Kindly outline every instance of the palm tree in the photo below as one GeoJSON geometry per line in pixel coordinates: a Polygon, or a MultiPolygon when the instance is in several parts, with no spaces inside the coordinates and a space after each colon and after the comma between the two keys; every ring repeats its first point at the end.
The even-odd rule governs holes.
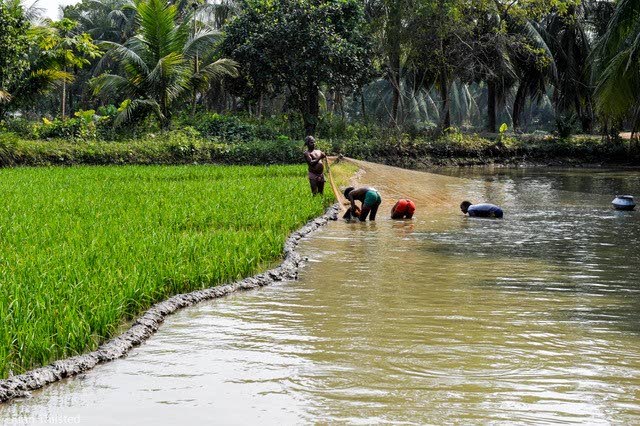
{"type": "Polygon", "coordinates": [[[211,3],[206,3],[198,7],[198,11],[205,21],[215,29],[219,30],[234,16],[240,11],[240,0],[218,0],[211,3]]]}
{"type": "Polygon", "coordinates": [[[527,21],[521,24],[514,25],[513,31],[520,35],[526,40],[528,45],[535,47],[537,50],[526,48],[516,49],[512,56],[515,70],[518,80],[518,85],[513,103],[512,114],[513,130],[519,130],[521,122],[521,117],[524,111],[527,99],[530,99],[533,104],[539,105],[547,97],[547,86],[556,79],[557,73],[553,56],[543,36],[543,31],[537,21],[527,21]]]}
{"type": "Polygon", "coordinates": [[[119,64],[123,75],[103,74],[93,79],[94,93],[116,97],[124,100],[120,113],[114,124],[119,125],[139,115],[153,113],[158,119],[163,129],[170,125],[172,109],[176,102],[186,97],[194,90],[205,90],[213,81],[217,81],[227,75],[237,76],[237,66],[235,62],[227,59],[211,60],[209,54],[214,48],[217,33],[207,29],[192,32],[189,17],[180,22],[176,22],[178,17],[177,7],[159,0],[138,0],[135,4],[139,28],[138,33],[122,44],[111,42],[101,43],[108,50],[107,54],[119,64]],[[197,58],[202,61],[195,70],[193,64],[197,58]]]}
{"type": "Polygon", "coordinates": [[[593,60],[594,78],[596,84],[595,93],[597,110],[605,118],[619,122],[630,115],[632,122],[632,132],[634,136],[640,129],[640,54],[640,0],[620,0],[617,4],[612,18],[604,35],[597,44],[592,56],[593,60]]]}
{"type": "Polygon", "coordinates": [[[129,0],[90,0],[78,4],[66,6],[63,9],[64,17],[78,22],[77,30],[81,32],[86,32],[95,40],[106,41],[123,42],[134,35],[135,25],[135,5],[129,0]]]}
{"type": "Polygon", "coordinates": [[[26,65],[18,77],[13,83],[11,92],[0,93],[0,101],[5,100],[5,109],[12,109],[17,110],[35,104],[41,96],[58,87],[62,88],[61,106],[62,116],[65,117],[66,86],[75,79],[72,71],[80,69],[89,62],[89,58],[96,58],[100,53],[87,34],[70,34],[77,23],[68,19],[53,22],[47,19],[43,20],[39,19],[39,10],[35,4],[24,10],[18,0],[9,0],[6,4],[10,6],[12,11],[28,18],[30,24],[24,28],[27,45],[23,61],[26,65]]]}
{"type": "Polygon", "coordinates": [[[554,83],[554,91],[553,98],[557,114],[574,114],[580,119],[583,132],[591,133],[594,118],[592,100],[593,89],[589,80],[588,69],[589,63],[588,59],[591,51],[590,30],[588,26],[588,2],[584,2],[578,6],[573,6],[565,13],[550,13],[545,20],[545,38],[553,55],[557,71],[554,83]]]}
{"type": "MultiPolygon", "coordinates": [[[[46,39],[50,45],[42,53],[42,55],[49,58],[51,64],[62,71],[71,75],[71,82],[74,78],[72,70],[78,70],[90,64],[92,59],[100,57],[102,53],[94,43],[89,35],[85,33],[73,34],[78,22],[64,18],[59,21],[54,21],[46,20],[47,25],[43,31],[48,31],[46,39]]],[[[65,119],[66,115],[67,95],[67,80],[62,80],[61,113],[62,118],[65,119]]]]}
{"type": "Polygon", "coordinates": [[[487,112],[486,128],[488,132],[493,133],[497,132],[497,124],[498,110],[504,103],[508,94],[518,81],[517,71],[514,62],[514,54],[521,43],[520,37],[514,34],[509,27],[510,16],[504,17],[500,11],[490,8],[486,10],[480,9],[476,12],[478,17],[473,30],[473,36],[467,41],[467,56],[461,60],[466,64],[464,75],[465,80],[471,83],[484,84],[486,88],[486,98],[487,112]]]}
{"type": "Polygon", "coordinates": [[[390,119],[390,126],[395,127],[399,124],[399,116],[402,106],[403,57],[406,52],[406,45],[409,40],[408,30],[414,14],[415,2],[408,0],[365,0],[364,5],[366,18],[378,40],[379,54],[384,62],[385,75],[392,89],[391,106],[389,113],[390,119]]]}

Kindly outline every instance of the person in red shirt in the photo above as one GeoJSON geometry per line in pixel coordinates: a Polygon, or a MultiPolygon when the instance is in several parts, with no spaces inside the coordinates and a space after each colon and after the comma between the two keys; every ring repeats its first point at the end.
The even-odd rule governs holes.
{"type": "Polygon", "coordinates": [[[391,219],[412,219],[416,207],[414,202],[408,199],[400,199],[393,207],[391,213],[391,219]]]}

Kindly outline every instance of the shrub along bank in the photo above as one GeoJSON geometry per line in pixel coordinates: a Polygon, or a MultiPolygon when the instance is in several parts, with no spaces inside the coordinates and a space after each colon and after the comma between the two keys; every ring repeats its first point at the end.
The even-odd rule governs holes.
{"type": "MultiPolygon", "coordinates": [[[[97,165],[139,164],[143,165],[202,164],[255,165],[266,164],[298,164],[302,162],[302,142],[283,136],[266,140],[255,139],[222,142],[217,138],[208,139],[193,131],[176,130],[128,140],[115,141],[59,139],[45,140],[28,140],[11,133],[0,133],[0,166],[97,165]]],[[[479,165],[493,163],[508,164],[545,165],[615,164],[640,165],[640,150],[629,145],[628,141],[610,142],[597,137],[577,136],[562,140],[538,137],[487,138],[476,135],[450,134],[436,139],[400,137],[392,137],[381,139],[320,139],[318,145],[326,152],[334,155],[341,154],[353,158],[410,168],[421,168],[436,165],[479,165]]]]}
{"type": "Polygon", "coordinates": [[[449,133],[437,138],[413,138],[407,137],[380,139],[375,139],[368,141],[334,141],[328,144],[328,150],[334,153],[360,159],[407,168],[427,168],[431,166],[460,166],[494,164],[535,166],[542,165],[562,166],[611,164],[616,165],[640,165],[640,150],[628,141],[608,141],[596,136],[575,136],[565,139],[558,139],[548,136],[544,137],[528,135],[504,137],[497,136],[485,137],[475,134],[449,133]]]}
{"type": "MultiPolygon", "coordinates": [[[[261,119],[233,115],[203,114],[178,120],[177,129],[161,133],[152,121],[130,129],[114,130],[110,114],[98,115],[91,111],[76,112],[75,118],[34,123],[23,120],[12,120],[0,125],[0,166],[24,165],[129,164],[176,164],[199,163],[234,164],[284,164],[301,163],[302,149],[300,120],[288,117],[261,119]]],[[[604,139],[598,136],[570,136],[559,138],[549,135],[513,135],[505,132],[494,135],[480,135],[452,130],[438,136],[433,131],[410,129],[405,133],[376,126],[357,123],[349,124],[330,116],[318,125],[319,147],[331,154],[341,154],[354,158],[413,168],[427,167],[433,165],[465,165],[495,163],[514,164],[592,164],[605,163],[640,164],[640,151],[628,141],[604,139]]]]}
{"type": "Polygon", "coordinates": [[[183,131],[173,131],[157,135],[148,135],[143,138],[120,141],[102,141],[98,140],[80,141],[58,139],[48,140],[27,140],[10,133],[0,134],[0,166],[80,165],[112,165],[133,164],[150,165],[199,163],[256,165],[261,164],[291,164],[300,163],[302,148],[301,142],[287,139],[269,140],[254,140],[242,143],[223,143],[216,140],[208,140],[183,131]]]}

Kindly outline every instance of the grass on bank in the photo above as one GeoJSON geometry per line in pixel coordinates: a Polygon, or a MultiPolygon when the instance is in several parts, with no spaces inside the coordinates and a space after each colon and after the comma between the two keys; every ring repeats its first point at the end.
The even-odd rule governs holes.
{"type": "MultiPolygon", "coordinates": [[[[117,141],[66,139],[37,140],[25,139],[13,133],[0,132],[0,167],[13,166],[144,164],[235,164],[239,165],[286,164],[300,164],[303,150],[301,141],[282,136],[272,139],[233,139],[202,134],[191,128],[117,141]]],[[[333,139],[320,139],[318,146],[330,155],[342,154],[348,157],[410,168],[419,168],[432,165],[507,163],[536,163],[540,164],[565,163],[598,163],[637,164],[640,160],[640,150],[636,144],[628,141],[610,141],[594,136],[576,136],[566,139],[522,135],[489,138],[478,135],[453,132],[435,138],[419,137],[413,138],[408,135],[399,135],[369,138],[333,139]]]]}
{"type": "MultiPolygon", "coordinates": [[[[183,114],[174,121],[174,130],[162,132],[153,119],[128,128],[113,128],[113,108],[106,108],[97,115],[92,111],[77,111],[74,118],[40,122],[17,118],[0,121],[0,166],[28,165],[125,164],[175,164],[196,163],[233,164],[298,164],[302,155],[302,138],[305,134],[300,117],[288,115],[258,118],[240,114],[221,114],[201,112],[195,115],[183,114]]],[[[605,138],[595,135],[578,135],[565,131],[555,134],[540,132],[521,134],[507,131],[499,134],[477,133],[451,128],[441,134],[431,127],[409,125],[400,129],[368,123],[350,122],[328,113],[319,121],[316,133],[320,148],[332,155],[342,154],[349,157],[410,168],[421,168],[434,165],[511,164],[640,164],[640,147],[637,143],[618,138],[605,138]]]]}
{"type": "Polygon", "coordinates": [[[154,303],[175,294],[213,286],[251,275],[265,269],[281,256],[283,244],[289,233],[320,213],[334,200],[329,190],[324,197],[311,197],[305,170],[302,166],[237,167],[233,166],[128,166],[122,167],[21,168],[0,170],[0,284],[0,377],[5,378],[10,372],[17,373],[95,348],[115,333],[123,322],[135,317],[154,303]]]}

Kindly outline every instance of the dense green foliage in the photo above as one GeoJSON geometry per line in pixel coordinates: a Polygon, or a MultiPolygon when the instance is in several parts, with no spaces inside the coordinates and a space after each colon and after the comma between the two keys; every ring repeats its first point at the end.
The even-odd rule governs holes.
{"type": "MultiPolygon", "coordinates": [[[[287,137],[286,133],[297,129],[288,129],[281,121],[259,122],[243,121],[234,116],[215,115],[199,119],[207,136],[190,127],[161,134],[150,134],[145,137],[108,142],[97,140],[71,139],[29,140],[10,133],[0,134],[0,166],[28,165],[33,166],[94,164],[99,165],[124,164],[297,164],[301,162],[303,148],[300,142],[287,137]],[[266,135],[277,135],[274,139],[261,139],[266,135]]],[[[640,160],[637,152],[629,150],[629,143],[614,142],[595,136],[574,136],[562,139],[542,135],[485,137],[475,134],[466,134],[451,130],[440,136],[416,134],[403,134],[399,136],[393,131],[359,125],[329,126],[325,123],[321,130],[326,139],[319,139],[319,145],[326,153],[406,167],[423,167],[434,165],[505,163],[510,164],[571,164],[583,162],[593,164],[633,164],[640,160]],[[349,137],[334,138],[335,133],[349,137]]],[[[61,129],[54,124],[53,129],[61,129]]],[[[47,129],[53,126],[42,126],[47,129]]]]}
{"type": "Polygon", "coordinates": [[[17,2],[10,3],[0,2],[0,46],[2,46],[0,53],[0,117],[4,116],[4,110],[7,104],[11,101],[12,97],[13,86],[19,81],[21,74],[28,67],[28,63],[25,59],[26,52],[28,47],[27,42],[26,29],[28,24],[17,2]]]}
{"type": "Polygon", "coordinates": [[[28,165],[33,166],[94,164],[98,165],[115,164],[202,164],[206,163],[223,164],[299,164],[303,158],[301,143],[284,138],[267,141],[263,140],[254,140],[241,143],[225,143],[216,138],[206,139],[199,137],[195,131],[169,131],[162,135],[148,135],[143,139],[125,140],[118,142],[90,141],[71,141],[63,139],[53,139],[49,141],[31,140],[22,139],[11,133],[0,134],[0,166],[28,165]]]}
{"type": "Polygon", "coordinates": [[[353,0],[331,1],[319,0],[291,0],[271,1],[249,0],[243,3],[242,13],[227,25],[222,50],[228,56],[238,61],[246,79],[245,95],[257,100],[262,96],[280,92],[286,88],[293,103],[301,113],[305,123],[306,134],[314,134],[319,114],[319,91],[322,86],[339,87],[350,93],[367,82],[371,66],[370,51],[364,28],[364,15],[359,1],[353,0]]]}
{"type": "Polygon", "coordinates": [[[132,318],[154,303],[174,294],[212,286],[254,274],[279,258],[287,235],[308,220],[319,215],[330,200],[311,196],[302,166],[240,167],[205,166],[193,167],[139,167],[21,168],[1,170],[0,191],[4,194],[0,217],[0,256],[2,280],[0,297],[0,377],[47,363],[58,358],[84,352],[113,335],[124,320],[132,318]]]}
{"type": "Polygon", "coordinates": [[[195,27],[191,28],[188,18],[178,22],[178,7],[159,0],[149,0],[136,3],[136,12],[139,25],[137,34],[121,44],[115,42],[103,41],[102,46],[109,49],[108,54],[122,69],[123,74],[104,73],[94,79],[92,83],[97,94],[102,94],[108,98],[122,101],[121,111],[116,119],[115,125],[154,113],[164,129],[170,124],[174,104],[188,94],[206,88],[212,80],[217,80],[226,75],[237,76],[235,64],[231,61],[222,59],[214,61],[209,54],[217,36],[210,30],[196,31],[195,27]]]}
{"type": "Polygon", "coordinates": [[[393,128],[399,134],[416,129],[436,129],[442,133],[452,126],[467,131],[487,130],[494,134],[503,122],[512,130],[556,132],[564,137],[572,133],[599,134],[615,138],[623,130],[635,132],[640,126],[638,37],[640,24],[638,0],[529,0],[525,1],[401,0],[229,0],[191,3],[184,1],[163,3],[158,0],[85,0],[65,8],[62,22],[35,21],[33,10],[25,9],[15,0],[1,0],[3,27],[0,48],[5,65],[1,67],[0,115],[15,114],[34,119],[74,116],[70,112],[94,110],[112,104],[120,108],[108,123],[113,127],[157,126],[147,119],[154,115],[160,129],[170,128],[174,116],[230,112],[256,118],[286,115],[303,123],[289,125],[299,129],[296,138],[318,131],[325,121],[338,119],[350,124],[358,122],[393,128]],[[102,47],[104,56],[90,46],[92,42],[102,47]],[[236,59],[239,67],[225,58],[236,59]]]}
{"type": "Polygon", "coordinates": [[[620,0],[602,38],[598,41],[594,54],[594,66],[597,86],[595,93],[597,100],[597,108],[601,116],[619,122],[632,113],[632,132],[637,133],[640,129],[640,1],[634,0],[620,0]]]}

